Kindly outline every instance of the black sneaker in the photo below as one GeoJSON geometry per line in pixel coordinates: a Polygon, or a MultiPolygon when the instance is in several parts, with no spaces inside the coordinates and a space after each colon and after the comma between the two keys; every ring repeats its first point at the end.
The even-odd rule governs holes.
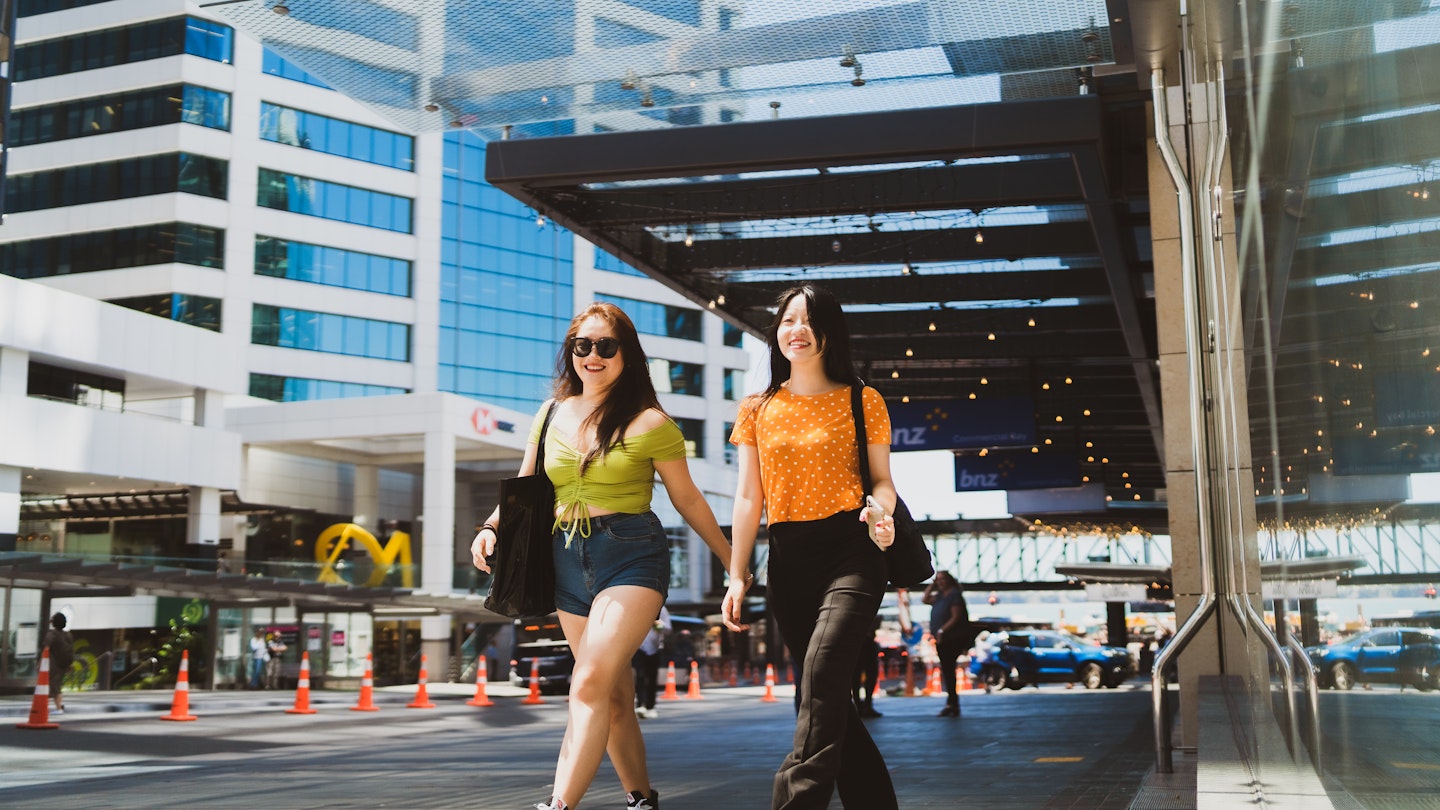
{"type": "Polygon", "coordinates": [[[647,798],[641,791],[631,791],[626,794],[626,806],[627,810],[658,810],[659,806],[658,799],[658,791],[652,790],[647,798]]]}

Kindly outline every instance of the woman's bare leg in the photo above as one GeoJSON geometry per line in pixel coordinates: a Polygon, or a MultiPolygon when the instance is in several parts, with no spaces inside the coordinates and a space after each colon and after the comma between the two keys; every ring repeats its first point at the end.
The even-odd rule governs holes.
{"type": "MultiPolygon", "coordinates": [[[[589,618],[561,612],[558,617],[576,659],[570,692],[568,723],[557,766],[553,793],[570,806],[577,806],[594,778],[604,753],[610,748],[611,726],[617,717],[617,697],[623,697],[629,726],[621,723],[612,760],[628,790],[629,780],[639,778],[634,765],[638,758],[643,769],[643,742],[630,705],[633,701],[630,660],[659,613],[663,597],[657,590],[629,585],[606,589],[595,598],[589,618]]],[[[633,789],[645,790],[649,785],[639,785],[633,789]]]]}

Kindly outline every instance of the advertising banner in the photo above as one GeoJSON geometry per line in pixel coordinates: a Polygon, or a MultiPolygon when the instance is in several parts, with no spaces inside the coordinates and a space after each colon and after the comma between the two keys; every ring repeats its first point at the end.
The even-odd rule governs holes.
{"type": "Polygon", "coordinates": [[[958,455],[955,460],[955,486],[957,492],[970,491],[1040,489],[1076,487],[1082,483],[1078,462],[1074,457],[1064,453],[1050,452],[1033,453],[1028,450],[989,451],[984,455],[974,454],[958,455]]]}
{"type": "Polygon", "coordinates": [[[1374,380],[1374,399],[1375,423],[1377,427],[1420,426],[1433,425],[1440,421],[1440,375],[1428,369],[1424,371],[1394,371],[1376,373],[1374,380]]]}
{"type": "Polygon", "coordinates": [[[892,452],[949,449],[976,449],[994,447],[1029,445],[1035,443],[1034,401],[1026,396],[976,400],[958,399],[905,403],[887,402],[892,425],[892,452]]]}

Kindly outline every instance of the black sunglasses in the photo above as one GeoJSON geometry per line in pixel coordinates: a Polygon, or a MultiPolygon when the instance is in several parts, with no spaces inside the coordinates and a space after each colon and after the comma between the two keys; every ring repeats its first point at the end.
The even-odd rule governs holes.
{"type": "Polygon", "coordinates": [[[620,349],[620,340],[610,337],[601,338],[597,340],[581,337],[575,337],[570,340],[572,353],[577,357],[588,357],[593,350],[603,359],[613,358],[620,349]]]}

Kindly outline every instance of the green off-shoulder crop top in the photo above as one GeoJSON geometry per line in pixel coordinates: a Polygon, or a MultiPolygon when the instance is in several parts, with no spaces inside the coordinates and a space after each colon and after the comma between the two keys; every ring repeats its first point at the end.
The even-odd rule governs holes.
{"type": "MultiPolygon", "coordinates": [[[[670,418],[649,431],[627,436],[591,462],[584,474],[580,473],[581,454],[557,432],[548,432],[544,456],[545,473],[555,487],[557,512],[556,526],[567,532],[567,547],[577,529],[585,537],[589,536],[590,506],[617,513],[641,514],[649,509],[653,493],[654,473],[653,462],[683,459],[686,454],[684,438],[679,426],[670,418]]],[[[530,443],[538,442],[546,410],[542,409],[533,422],[529,438],[530,443]]]]}

